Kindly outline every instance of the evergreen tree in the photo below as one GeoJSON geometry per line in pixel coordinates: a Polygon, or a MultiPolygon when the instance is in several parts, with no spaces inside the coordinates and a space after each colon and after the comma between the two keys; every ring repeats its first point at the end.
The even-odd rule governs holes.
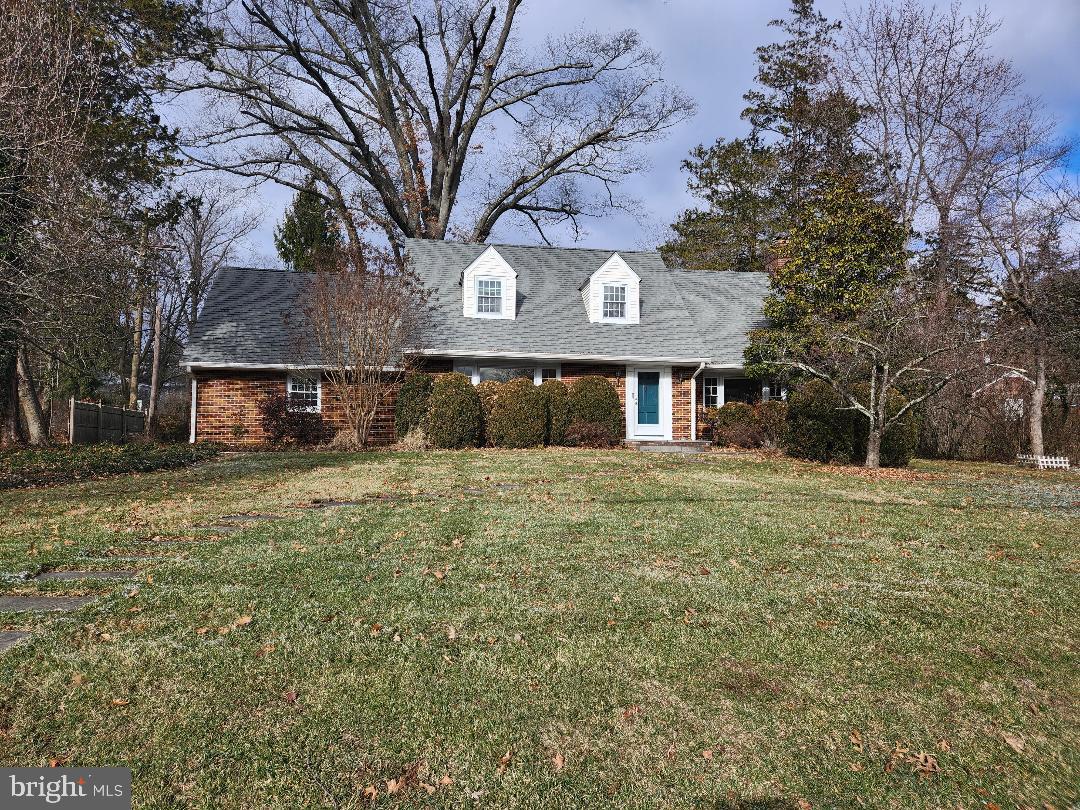
{"type": "Polygon", "coordinates": [[[745,94],[746,107],[741,116],[752,127],[748,137],[731,141],[719,140],[709,148],[698,146],[682,166],[690,175],[689,188],[707,207],[686,210],[672,226],[677,237],[660,248],[672,262],[693,269],[766,270],[770,253],[775,252],[798,221],[822,178],[851,174],[861,186],[872,176],[872,162],[855,148],[854,130],[862,111],[850,97],[827,87],[837,23],[829,21],[814,8],[813,0],[793,0],[789,18],[770,21],[770,26],[780,28],[788,36],[784,41],[757,47],[758,69],[755,88],[745,94]]]}
{"type": "Polygon", "coordinates": [[[341,244],[341,235],[328,204],[317,191],[314,178],[309,177],[303,190],[299,191],[280,225],[275,230],[274,239],[276,248],[281,259],[291,269],[298,272],[310,272],[316,270],[320,261],[341,244]]]}

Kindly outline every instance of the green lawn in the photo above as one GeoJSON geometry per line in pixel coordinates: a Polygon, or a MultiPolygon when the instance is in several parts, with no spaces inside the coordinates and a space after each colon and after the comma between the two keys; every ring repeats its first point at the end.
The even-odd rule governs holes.
{"type": "Polygon", "coordinates": [[[1063,808],[1080,799],[1079,479],[1076,474],[1027,472],[999,465],[918,464],[910,471],[882,474],[717,454],[670,458],[636,452],[549,451],[230,456],[188,469],[0,494],[0,574],[56,568],[137,567],[138,593],[125,583],[24,582],[4,575],[0,594],[101,592],[101,600],[68,615],[0,614],[0,627],[34,629],[34,637],[0,656],[0,764],[130,765],[137,807],[360,807],[386,804],[453,806],[702,806],[763,809],[857,807],[1063,808]],[[225,536],[196,528],[234,511],[284,515],[225,536]],[[359,501],[358,506],[297,508],[319,498],[359,501]]]}

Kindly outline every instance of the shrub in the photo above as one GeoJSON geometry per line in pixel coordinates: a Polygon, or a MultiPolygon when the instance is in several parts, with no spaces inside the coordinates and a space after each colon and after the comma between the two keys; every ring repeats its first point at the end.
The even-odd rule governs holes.
{"type": "Polygon", "coordinates": [[[489,442],[498,447],[515,448],[537,447],[544,444],[546,423],[545,397],[531,379],[517,378],[504,383],[498,391],[491,409],[490,418],[484,427],[489,442]]]}
{"type": "Polygon", "coordinates": [[[755,409],[760,429],[762,447],[776,448],[781,445],[785,427],[788,407],[785,402],[777,400],[770,400],[756,404],[755,409]]]}
{"type": "MultiPolygon", "coordinates": [[[[323,426],[321,413],[315,412],[288,409],[288,397],[283,393],[273,393],[262,398],[257,405],[261,420],[261,425],[268,442],[272,444],[296,443],[302,445],[310,445],[318,443],[323,438],[323,426]]],[[[234,436],[240,438],[244,434],[233,431],[234,436]]]]}
{"type": "Polygon", "coordinates": [[[715,409],[710,409],[707,415],[711,428],[714,443],[720,446],[733,446],[745,448],[759,447],[762,442],[762,430],[756,409],[751,405],[740,402],[732,402],[715,409]]]}
{"type": "Polygon", "coordinates": [[[566,434],[571,422],[571,415],[568,388],[561,380],[550,379],[543,382],[539,388],[545,400],[545,443],[549,445],[562,445],[566,443],[566,434]]]}
{"type": "Polygon", "coordinates": [[[569,388],[569,402],[572,423],[584,423],[602,425],[612,437],[621,437],[624,432],[624,417],[617,392],[614,386],[604,377],[591,375],[579,378],[569,388]]]}
{"type": "MultiPolygon", "coordinates": [[[[869,428],[868,420],[865,415],[846,407],[839,395],[825,382],[814,380],[803,384],[789,393],[787,419],[783,441],[785,451],[792,456],[823,462],[860,463],[865,461],[869,428]]],[[[892,426],[883,436],[880,455],[880,465],[890,467],[906,466],[913,456],[917,442],[917,423],[912,412],[908,411],[900,421],[892,426]]],[[[897,392],[891,392],[887,402],[887,411],[890,416],[897,413],[907,400],[897,392]]],[[[868,391],[855,388],[856,397],[864,397],[868,391]]]]}
{"type": "Polygon", "coordinates": [[[836,393],[827,383],[817,380],[811,380],[789,391],[787,419],[782,443],[785,451],[792,456],[825,463],[832,462],[851,463],[854,459],[851,412],[839,409],[844,405],[836,393]]]}
{"type": "Polygon", "coordinates": [[[431,393],[427,432],[428,440],[436,447],[445,449],[475,447],[481,435],[481,409],[480,398],[470,379],[459,373],[449,373],[436,376],[431,393]]]}
{"type": "Polygon", "coordinates": [[[500,381],[492,380],[479,382],[475,387],[481,403],[481,435],[479,439],[479,444],[486,446],[494,445],[489,428],[492,410],[502,385],[500,381]]]}
{"type": "Polygon", "coordinates": [[[618,438],[611,430],[609,425],[592,422],[572,422],[567,431],[566,438],[566,443],[571,446],[591,448],[608,448],[618,444],[618,438]]]}
{"type": "Polygon", "coordinates": [[[397,439],[404,439],[413,429],[422,429],[428,413],[433,382],[432,375],[419,372],[409,374],[401,385],[395,407],[395,431],[397,439]]]}
{"type": "Polygon", "coordinates": [[[138,442],[123,445],[111,444],[84,445],[5,451],[0,451],[0,489],[55,484],[109,475],[179,468],[215,456],[218,451],[216,446],[208,444],[165,445],[148,442],[138,442]]]}

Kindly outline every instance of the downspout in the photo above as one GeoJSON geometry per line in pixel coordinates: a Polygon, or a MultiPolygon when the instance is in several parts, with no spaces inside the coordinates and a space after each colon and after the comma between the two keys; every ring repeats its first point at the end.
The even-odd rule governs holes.
{"type": "Polygon", "coordinates": [[[195,444],[196,440],[197,401],[197,381],[193,374],[191,382],[191,393],[190,432],[189,443],[195,444]]]}
{"type": "Polygon", "coordinates": [[[690,379],[691,383],[690,414],[691,441],[697,441],[696,401],[696,380],[698,376],[704,369],[706,365],[706,361],[702,360],[690,379]]]}

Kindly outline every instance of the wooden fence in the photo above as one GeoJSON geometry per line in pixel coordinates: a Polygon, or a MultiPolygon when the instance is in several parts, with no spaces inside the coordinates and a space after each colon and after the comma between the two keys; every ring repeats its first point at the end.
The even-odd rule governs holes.
{"type": "Polygon", "coordinates": [[[95,403],[79,401],[72,398],[70,402],[69,421],[69,441],[73,444],[87,444],[105,442],[123,442],[130,436],[145,432],[145,416],[143,412],[95,403]]]}

